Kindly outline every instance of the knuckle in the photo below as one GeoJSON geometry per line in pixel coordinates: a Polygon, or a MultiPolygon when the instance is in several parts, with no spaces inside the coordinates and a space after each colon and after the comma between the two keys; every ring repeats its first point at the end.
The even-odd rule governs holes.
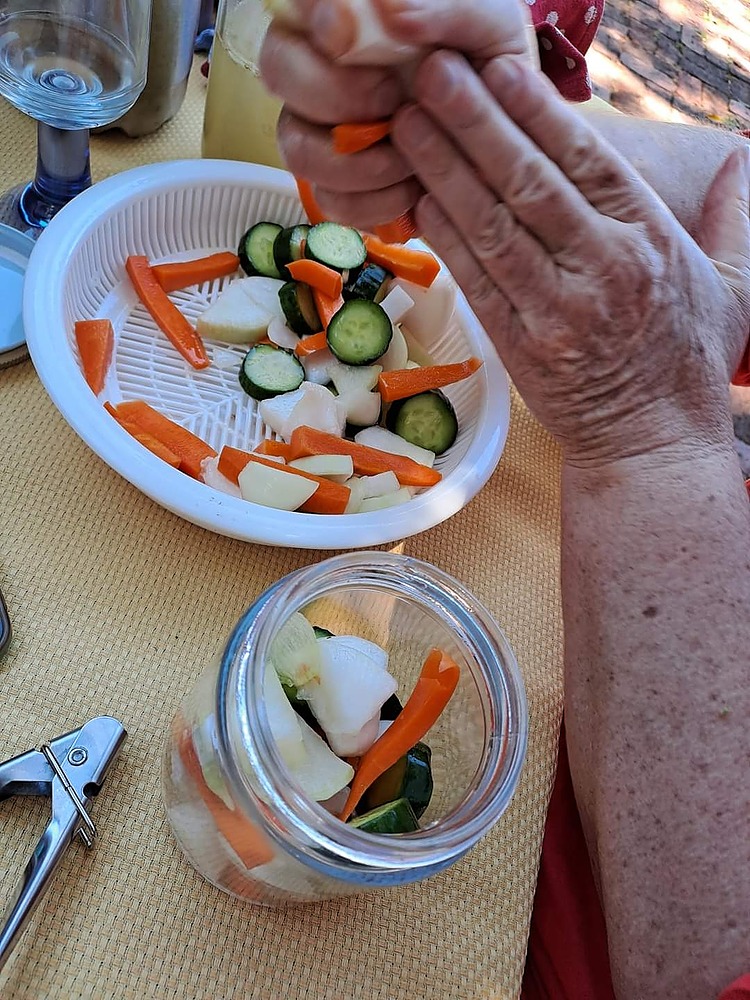
{"type": "Polygon", "coordinates": [[[498,296],[497,288],[492,280],[486,272],[481,270],[471,277],[466,290],[467,297],[475,311],[486,313],[494,304],[498,296]]]}
{"type": "Polygon", "coordinates": [[[512,168],[507,181],[505,192],[505,196],[508,202],[513,204],[535,205],[549,200],[553,194],[549,161],[540,153],[534,153],[517,161],[512,168]]]}
{"type": "Polygon", "coordinates": [[[473,237],[475,252],[481,259],[506,257],[512,250],[516,229],[514,221],[508,209],[503,204],[495,203],[489,211],[482,215],[473,237]]]}

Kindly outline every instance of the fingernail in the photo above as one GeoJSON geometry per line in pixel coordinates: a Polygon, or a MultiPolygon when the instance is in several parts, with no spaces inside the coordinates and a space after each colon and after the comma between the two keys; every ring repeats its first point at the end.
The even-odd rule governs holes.
{"type": "Polygon", "coordinates": [[[440,52],[430,59],[430,67],[426,82],[428,90],[428,96],[436,101],[448,101],[458,89],[461,81],[463,67],[459,57],[445,52],[440,52]]]}
{"type": "Polygon", "coordinates": [[[343,55],[352,45],[354,41],[353,27],[351,17],[346,17],[339,4],[332,0],[319,0],[314,7],[310,21],[310,30],[318,48],[327,53],[333,58],[343,55]]]}
{"type": "Polygon", "coordinates": [[[487,65],[482,74],[488,84],[487,77],[491,78],[493,90],[499,89],[508,90],[514,89],[522,80],[523,70],[518,57],[509,55],[493,58],[487,65]]]}

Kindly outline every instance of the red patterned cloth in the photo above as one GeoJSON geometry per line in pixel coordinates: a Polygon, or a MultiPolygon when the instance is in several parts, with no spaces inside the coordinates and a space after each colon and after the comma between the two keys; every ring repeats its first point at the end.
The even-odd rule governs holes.
{"type": "Polygon", "coordinates": [[[527,0],[537,32],[542,70],[555,84],[563,96],[568,100],[578,102],[588,100],[591,96],[591,83],[585,60],[585,55],[595,35],[603,13],[604,0],[527,0]]]}

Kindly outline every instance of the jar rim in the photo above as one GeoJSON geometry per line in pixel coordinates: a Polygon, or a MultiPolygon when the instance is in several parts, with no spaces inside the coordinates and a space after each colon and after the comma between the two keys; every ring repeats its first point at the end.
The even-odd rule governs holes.
{"type": "Polygon", "coordinates": [[[262,792],[278,815],[279,822],[267,824],[267,833],[306,864],[342,878],[342,865],[380,873],[388,882],[413,881],[446,867],[471,848],[499,820],[514,794],[525,757],[528,732],[528,712],[523,680],[511,646],[490,612],[459,581],[428,562],[396,553],[361,551],[336,556],[292,572],[267,590],[245,613],[237,624],[222,655],[217,686],[217,749],[230,791],[238,806],[257,815],[256,794],[238,763],[230,735],[231,713],[262,792]],[[271,733],[262,693],[264,656],[281,622],[313,600],[340,589],[344,584],[349,587],[397,590],[397,596],[415,599],[448,619],[469,653],[474,682],[485,686],[493,719],[501,721],[501,731],[489,734],[478,771],[461,801],[431,826],[394,839],[376,837],[343,823],[306,795],[290,778],[271,733]]]}

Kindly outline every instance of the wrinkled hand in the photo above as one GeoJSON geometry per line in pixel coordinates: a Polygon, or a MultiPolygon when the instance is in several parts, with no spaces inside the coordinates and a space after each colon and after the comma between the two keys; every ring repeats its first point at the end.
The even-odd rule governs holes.
{"type": "Polygon", "coordinates": [[[435,52],[425,59],[414,83],[415,104],[398,112],[392,140],[427,192],[416,207],[418,228],[448,265],[495,344],[526,403],[562,445],[566,458],[574,464],[598,464],[668,446],[711,444],[728,436],[727,384],[738,361],[750,327],[750,231],[749,222],[750,158],[747,148],[735,151],[719,172],[706,199],[699,247],[639,177],[559,96],[547,80],[514,60],[496,59],[486,64],[480,77],[458,53],[435,52]]]}
{"type": "MultiPolygon", "coordinates": [[[[265,85],[285,102],[278,129],[279,147],[290,171],[313,182],[317,201],[329,217],[370,229],[399,217],[414,205],[423,192],[410,166],[388,141],[354,155],[338,156],[332,149],[330,126],[341,123],[377,120],[392,116],[406,98],[404,82],[395,69],[341,66],[333,61],[352,45],[354,36],[346,0],[296,0],[296,5],[308,28],[304,36],[272,25],[265,40],[259,61],[265,85]]],[[[465,53],[478,69],[496,55],[511,55],[535,65],[539,56],[527,5],[521,0],[384,0],[373,0],[388,32],[400,41],[428,50],[448,46],[465,53]]]]}

